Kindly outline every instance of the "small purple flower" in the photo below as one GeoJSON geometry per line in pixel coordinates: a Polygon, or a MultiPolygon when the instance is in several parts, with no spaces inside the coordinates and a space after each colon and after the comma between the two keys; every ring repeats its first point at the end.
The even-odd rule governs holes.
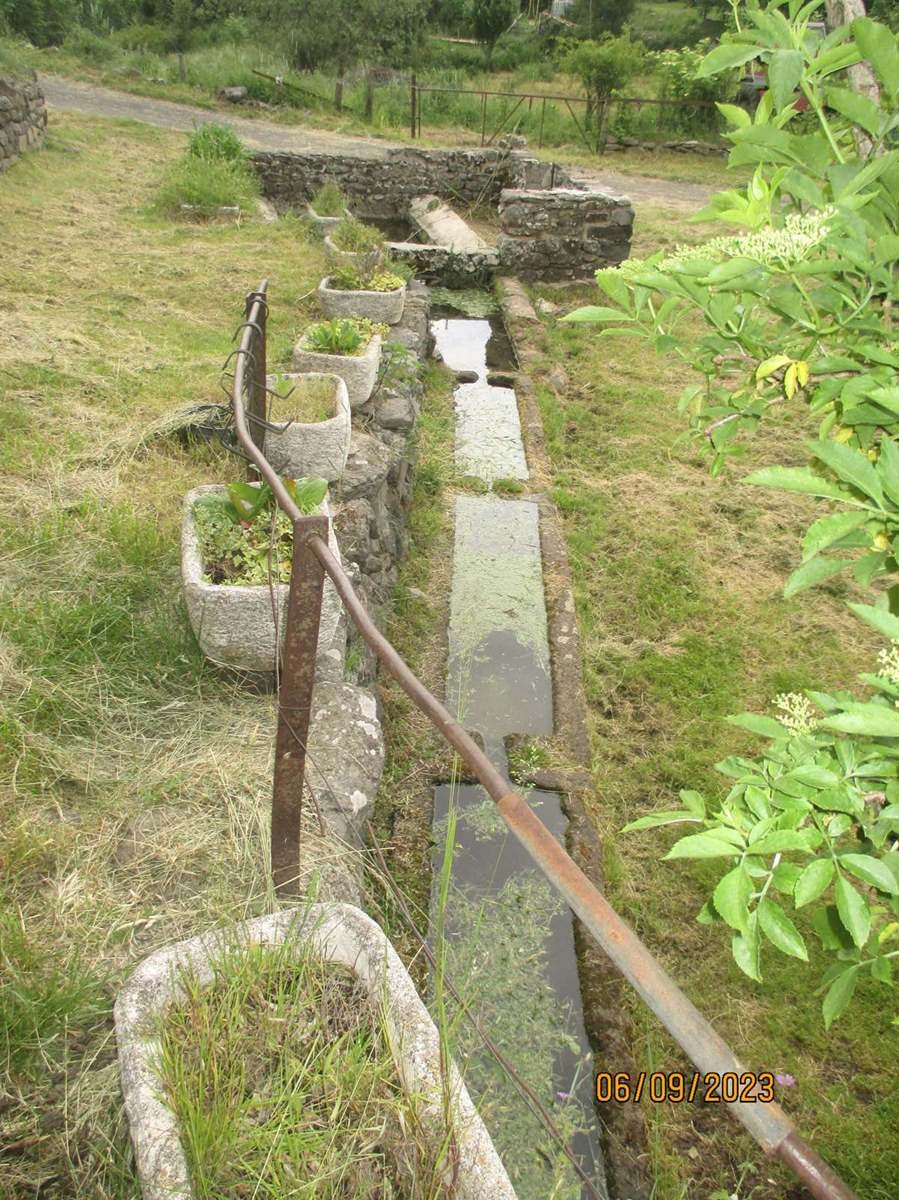
{"type": "Polygon", "coordinates": [[[564,1091],[557,1091],[555,1095],[557,1100],[564,1102],[566,1102],[571,1099],[572,1093],[564,1091]]]}
{"type": "Polygon", "coordinates": [[[783,1074],[775,1074],[774,1078],[776,1083],[784,1087],[793,1087],[796,1082],[795,1078],[789,1073],[785,1073],[783,1074]]]}

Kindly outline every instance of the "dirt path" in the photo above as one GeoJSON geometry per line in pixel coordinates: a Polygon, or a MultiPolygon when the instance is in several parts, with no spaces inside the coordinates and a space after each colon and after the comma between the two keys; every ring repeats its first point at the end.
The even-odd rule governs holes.
{"type": "MultiPolygon", "coordinates": [[[[56,76],[41,75],[40,81],[48,103],[54,107],[102,116],[127,118],[162,127],[188,132],[199,124],[222,121],[222,112],[161,100],[142,97],[56,76]]],[[[246,143],[258,149],[294,152],[337,152],[377,158],[402,144],[383,139],[351,136],[243,117],[228,112],[226,119],[246,143]]],[[[703,205],[714,190],[706,186],[600,169],[576,168],[576,176],[593,186],[627,196],[638,206],[644,204],[694,210],[703,205]]]]}
{"type": "MultiPolygon", "coordinates": [[[[189,133],[196,125],[223,121],[223,113],[168,101],[142,97],[56,76],[40,75],[40,82],[48,104],[53,107],[101,116],[125,118],[189,133]]],[[[336,152],[356,154],[362,157],[381,157],[387,149],[400,144],[379,139],[348,136],[296,126],[285,126],[263,120],[251,119],[228,113],[225,118],[246,143],[258,149],[294,152],[336,152]]]]}

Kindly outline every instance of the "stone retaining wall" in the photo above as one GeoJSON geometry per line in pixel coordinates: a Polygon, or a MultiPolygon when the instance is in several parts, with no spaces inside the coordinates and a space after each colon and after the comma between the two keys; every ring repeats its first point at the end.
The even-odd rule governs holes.
{"type": "Polygon", "coordinates": [[[600,267],[618,264],[628,256],[635,213],[630,201],[625,198],[597,191],[569,188],[557,188],[551,191],[535,189],[506,189],[499,197],[500,236],[497,247],[500,265],[505,272],[528,279],[557,280],[584,278],[600,267]]]}
{"type": "Polygon", "coordinates": [[[260,178],[263,193],[280,211],[303,207],[325,180],[334,179],[350,199],[354,210],[361,216],[392,218],[406,214],[412,198],[431,193],[451,201],[496,204],[503,188],[570,186],[571,178],[561,167],[503,149],[449,150],[391,149],[377,157],[314,153],[258,152],[251,157],[260,178]]]}
{"type": "MultiPolygon", "coordinates": [[[[336,502],[334,524],[345,567],[354,578],[354,586],[377,624],[384,615],[397,580],[399,563],[406,546],[406,518],[411,500],[414,453],[413,430],[418,417],[422,392],[421,367],[430,350],[428,289],[415,281],[409,285],[402,322],[392,327],[386,341],[380,381],[367,404],[354,410],[351,446],[344,474],[332,493],[336,502]]],[[[376,660],[351,627],[349,645],[357,648],[350,661],[356,663],[348,673],[360,684],[374,681],[376,660]]]]}
{"type": "Polygon", "coordinates": [[[47,114],[43,93],[35,76],[29,80],[15,79],[8,77],[0,77],[0,175],[26,150],[42,145],[47,127],[47,114]]]}

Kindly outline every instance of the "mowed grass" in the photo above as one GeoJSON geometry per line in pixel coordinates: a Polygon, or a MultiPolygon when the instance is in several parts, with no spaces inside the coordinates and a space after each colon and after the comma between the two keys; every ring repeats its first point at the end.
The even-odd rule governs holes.
{"type": "MultiPolygon", "coordinates": [[[[185,224],[167,221],[150,211],[160,180],[182,151],[185,137],[137,124],[53,115],[47,149],[24,157],[0,181],[0,412],[0,1029],[1,1196],[136,1198],[120,1099],[110,1011],[116,987],[133,965],[156,947],[225,921],[271,909],[267,860],[274,703],[205,664],[189,629],[180,594],[180,515],[184,494],[197,484],[243,478],[244,464],[216,446],[190,449],[156,433],[192,404],[226,400],[218,381],[248,291],[270,277],[272,358],[283,358],[312,313],[307,297],[323,273],[320,247],[306,243],[298,223],[185,224]]],[[[308,862],[322,862],[334,851],[309,834],[308,862]]]]}
{"type": "MultiPolygon", "coordinates": [[[[583,640],[595,775],[593,814],[604,838],[607,887],[612,901],[750,1069],[791,1074],[796,1086],[780,1088],[779,1099],[800,1130],[864,1200],[891,1200],[899,1177],[899,1102],[894,1069],[899,1042],[889,990],[866,981],[845,1017],[825,1034],[815,988],[827,963],[805,921],[810,967],[768,950],[763,957],[764,984],[751,983],[732,963],[727,934],[694,921],[717,876],[709,864],[659,861],[676,837],[670,830],[621,835],[623,824],[651,810],[674,807],[679,788],[696,788],[720,797],[727,782],[712,767],[728,753],[754,753],[759,743],[723,722],[726,715],[747,709],[769,713],[777,692],[852,686],[859,671],[870,670],[879,643],[846,611],[852,588],[840,581],[788,602],[781,595],[784,578],[799,559],[799,537],[817,511],[814,504],[740,485],[741,476],[762,463],[801,463],[808,427],[797,411],[759,435],[746,457],[724,477],[712,481],[674,406],[688,375],[677,363],[628,338],[597,338],[596,327],[551,324],[546,367],[561,363],[572,380],[567,388],[542,387],[540,401],[555,479],[553,493],[565,524],[583,640]]],[[[788,1174],[771,1164],[721,1107],[646,1105],[659,1200],[738,1194],[740,1200],[781,1200],[805,1195],[788,1174]]],[[[646,1070],[675,1071],[693,1068],[633,995],[628,1006],[638,1058],[646,1070]]],[[[670,213],[649,211],[638,216],[635,255],[705,231],[672,223],[670,213]]],[[[572,308],[593,294],[585,289],[569,297],[572,308]]]]}

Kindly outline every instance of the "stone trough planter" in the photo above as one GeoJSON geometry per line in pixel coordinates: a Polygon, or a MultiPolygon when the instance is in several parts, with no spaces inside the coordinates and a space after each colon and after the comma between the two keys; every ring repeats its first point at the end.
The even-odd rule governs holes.
{"type": "Polygon", "coordinates": [[[307,204],[306,209],[306,213],[309,220],[315,227],[319,231],[322,236],[326,235],[345,219],[349,219],[351,216],[349,209],[345,208],[342,216],[321,216],[312,208],[311,204],[307,204]]]}
{"type": "Polygon", "coordinates": [[[341,289],[333,285],[331,277],[327,277],[319,283],[317,295],[320,308],[327,317],[366,317],[373,321],[394,325],[401,321],[405,306],[406,284],[392,291],[357,290],[341,289]]]}
{"type": "Polygon", "coordinates": [[[295,371],[302,374],[311,373],[336,374],[344,380],[348,392],[350,407],[354,409],[366,403],[372,393],[380,364],[382,339],[378,334],[372,336],[363,353],[352,355],[338,355],[318,352],[307,348],[302,338],[297,344],[292,355],[295,371]]]}
{"type": "MultiPolygon", "coordinates": [[[[334,389],[332,415],[324,420],[313,422],[294,420],[285,423],[273,422],[278,428],[265,430],[264,453],[278,473],[293,478],[308,476],[325,478],[330,484],[339,480],[345,468],[351,440],[351,411],[346,382],[338,375],[327,375],[310,372],[281,374],[267,377],[266,386],[275,391],[284,386],[302,386],[301,380],[324,379],[333,381],[334,389]]],[[[278,405],[285,416],[290,410],[290,398],[278,405]]]]}
{"type": "MultiPolygon", "coordinates": [[[[191,625],[203,653],[213,662],[234,669],[249,672],[273,673],[275,664],[276,643],[271,591],[268,586],[214,584],[204,580],[203,564],[193,511],[194,503],[202,496],[225,493],[223,485],[204,485],[189,491],[184,504],[182,530],[182,581],[186,605],[191,625]]],[[[341,604],[330,578],[324,580],[317,658],[319,664],[334,650],[341,651],[339,641],[345,629],[341,621],[341,604]]],[[[282,645],[286,626],[289,584],[275,583],[274,593],[278,615],[278,628],[282,645]]],[[[329,527],[328,547],[339,561],[340,555],[332,523],[329,527]]],[[[331,517],[327,496],[318,511],[331,517]]]]}
{"type": "MultiPolygon", "coordinates": [[[[438,1033],[397,954],[378,925],[357,908],[345,904],[327,903],[300,909],[283,911],[175,944],[144,959],[120,993],[115,1004],[115,1027],[124,1100],[144,1200],[192,1200],[189,1170],[174,1114],[165,1102],[156,1068],[160,1053],[159,1024],[169,1006],[181,997],[175,968],[187,968],[205,983],[213,982],[212,964],[224,933],[243,942],[268,946],[312,944],[325,961],[347,967],[362,984],[374,1008],[381,1007],[401,1086],[411,1095],[419,1096],[427,1136],[440,1139],[443,1107],[438,1033]]],[[[451,1066],[452,1117],[458,1155],[458,1170],[452,1194],[457,1200],[515,1200],[513,1187],[455,1066],[451,1066]]]]}

